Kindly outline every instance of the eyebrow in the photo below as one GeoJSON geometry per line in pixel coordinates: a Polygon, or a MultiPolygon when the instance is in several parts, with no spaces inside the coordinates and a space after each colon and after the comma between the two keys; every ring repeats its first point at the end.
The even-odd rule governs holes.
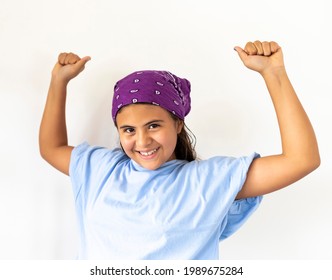
{"type": "MultiPolygon", "coordinates": [[[[163,120],[152,120],[142,126],[148,126],[154,123],[161,123],[165,121],[163,120]]],[[[128,125],[123,125],[119,128],[121,129],[128,128],[132,128],[136,126],[128,125]]]]}

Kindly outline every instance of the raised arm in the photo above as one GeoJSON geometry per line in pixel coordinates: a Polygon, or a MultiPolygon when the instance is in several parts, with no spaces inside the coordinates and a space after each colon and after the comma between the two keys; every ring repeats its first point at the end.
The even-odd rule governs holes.
{"type": "Polygon", "coordinates": [[[247,43],[244,49],[237,47],[235,48],[245,66],[261,74],[265,82],[273,103],[279,125],[282,147],[282,153],[278,155],[274,155],[260,158],[254,160],[249,169],[246,181],[242,189],[238,194],[237,199],[267,194],[285,187],[293,183],[302,178],[317,168],[320,164],[320,159],[318,147],[314,131],[309,119],[298,98],[292,86],[285,69],[282,51],[281,47],[275,42],[264,42],[256,41],[247,43]]]}
{"type": "Polygon", "coordinates": [[[67,86],[70,80],[77,76],[84,68],[87,61],[90,60],[90,57],[81,58],[74,54],[70,53],[61,53],[58,58],[58,61],[53,69],[51,80],[46,103],[40,127],[39,136],[39,146],[41,155],[47,162],[60,171],[68,175],[69,173],[69,165],[71,152],[73,147],[68,145],[65,112],[67,90],[67,86]]]}

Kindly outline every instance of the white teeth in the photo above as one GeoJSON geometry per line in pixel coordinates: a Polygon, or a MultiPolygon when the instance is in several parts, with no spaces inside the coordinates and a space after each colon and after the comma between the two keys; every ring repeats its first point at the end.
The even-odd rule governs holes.
{"type": "Polygon", "coordinates": [[[140,152],[140,154],[142,154],[144,156],[149,156],[156,152],[158,150],[156,149],[153,150],[148,152],[140,152]]]}

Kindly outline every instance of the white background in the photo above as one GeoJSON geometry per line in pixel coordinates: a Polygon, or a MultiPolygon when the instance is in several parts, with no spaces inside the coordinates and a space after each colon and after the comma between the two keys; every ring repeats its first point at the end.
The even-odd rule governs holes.
{"type": "Polygon", "coordinates": [[[322,164],[316,171],[284,190],[265,196],[261,206],[240,231],[220,244],[221,259],[303,259],[332,259],[331,147],[332,91],[331,50],[331,11],[328,0],[277,1],[255,0],[248,1],[194,0],[132,0],[69,0],[48,1],[42,0],[0,0],[0,127],[1,131],[0,170],[0,259],[75,259],[77,244],[77,232],[70,179],[54,169],[40,158],[38,146],[38,131],[49,83],[51,70],[60,52],[69,51],[92,57],[84,72],[70,84],[67,108],[67,115],[70,144],[76,145],[86,140],[93,144],[114,147],[117,143],[117,136],[110,117],[111,100],[114,83],[123,76],[135,70],[150,69],[168,70],[192,82],[192,111],[187,120],[187,124],[197,137],[197,151],[202,159],[217,155],[242,156],[257,150],[262,156],[281,152],[277,124],[272,105],[261,77],[243,66],[232,47],[257,39],[277,41],[282,47],[289,76],[314,126],[320,146],[322,164]]]}

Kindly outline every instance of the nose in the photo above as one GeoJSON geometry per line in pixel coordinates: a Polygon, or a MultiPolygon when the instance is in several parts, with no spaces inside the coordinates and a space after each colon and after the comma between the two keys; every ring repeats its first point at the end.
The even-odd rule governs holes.
{"type": "Polygon", "coordinates": [[[152,139],[147,131],[143,130],[141,131],[137,131],[136,134],[136,147],[139,148],[145,148],[149,146],[152,142],[152,139]]]}

